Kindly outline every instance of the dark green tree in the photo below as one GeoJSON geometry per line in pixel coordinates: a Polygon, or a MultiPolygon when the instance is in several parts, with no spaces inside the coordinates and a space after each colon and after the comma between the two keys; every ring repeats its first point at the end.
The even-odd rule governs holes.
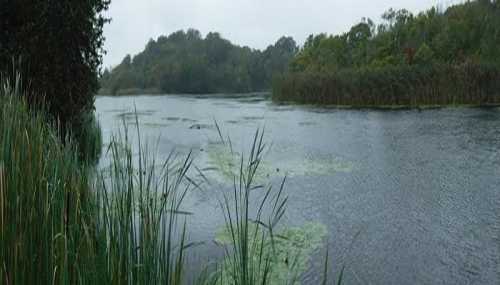
{"type": "Polygon", "coordinates": [[[102,76],[101,81],[103,88],[100,92],[108,94],[134,94],[140,92],[189,93],[249,92],[269,90],[274,75],[283,73],[287,71],[291,60],[298,50],[296,42],[291,37],[283,37],[263,51],[238,46],[225,39],[218,33],[209,33],[203,38],[200,32],[193,29],[186,31],[179,31],[167,36],[161,36],[156,40],[150,40],[143,51],[132,58],[128,56],[108,74],[102,76]]]}
{"type": "MultiPolygon", "coordinates": [[[[0,6],[0,71],[8,74],[15,68],[21,71],[25,79],[29,81],[34,93],[43,96],[50,109],[51,113],[59,119],[64,127],[68,124],[78,127],[86,113],[93,109],[94,95],[99,88],[98,77],[102,61],[104,37],[103,32],[103,25],[109,21],[101,13],[107,9],[110,4],[109,0],[66,1],[56,0],[2,0],[0,6]],[[13,58],[18,62],[17,66],[12,65],[13,58]]],[[[29,98],[31,102],[37,98],[29,98]]]]}

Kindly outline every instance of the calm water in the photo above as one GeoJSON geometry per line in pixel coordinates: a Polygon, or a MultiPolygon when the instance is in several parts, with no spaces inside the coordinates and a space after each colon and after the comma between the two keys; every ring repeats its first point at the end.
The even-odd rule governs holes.
{"type": "MultiPolygon", "coordinates": [[[[230,134],[235,149],[246,150],[257,127],[265,127],[266,139],[273,146],[268,154],[266,168],[273,173],[272,177],[289,176],[286,192],[290,198],[285,223],[296,226],[311,221],[319,222],[327,226],[332,273],[338,272],[342,264],[346,264],[345,284],[500,284],[500,109],[451,109],[419,111],[395,111],[345,110],[292,106],[278,106],[258,96],[239,98],[172,96],[97,97],[96,107],[106,139],[121,126],[122,119],[131,124],[134,117],[129,115],[136,107],[142,134],[158,144],[159,154],[165,156],[174,149],[184,154],[193,149],[200,167],[210,162],[210,145],[219,137],[213,125],[214,118],[221,125],[224,134],[230,134]]],[[[191,258],[192,263],[200,266],[220,255],[220,249],[211,242],[223,221],[216,197],[210,189],[192,193],[184,206],[195,213],[190,219],[190,240],[207,242],[191,258]]],[[[324,252],[320,251],[313,260],[311,269],[304,275],[304,283],[317,285],[324,252]]]]}

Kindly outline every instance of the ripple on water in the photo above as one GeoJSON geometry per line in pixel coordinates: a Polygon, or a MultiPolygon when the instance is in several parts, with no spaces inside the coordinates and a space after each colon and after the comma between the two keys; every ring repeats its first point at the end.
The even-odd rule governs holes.
{"type": "MultiPolygon", "coordinates": [[[[500,279],[500,191],[500,118],[499,110],[457,109],[388,112],[368,110],[332,110],[298,106],[267,104],[240,104],[234,99],[208,99],[194,103],[180,97],[168,97],[169,103],[159,114],[167,117],[161,121],[179,126],[179,132],[171,135],[176,142],[161,142],[165,154],[177,143],[182,144],[182,151],[188,152],[194,146],[203,146],[197,161],[200,167],[206,170],[210,180],[220,176],[221,168],[228,178],[216,178],[225,186],[231,186],[234,166],[239,164],[239,155],[231,156],[223,150],[211,150],[203,131],[185,130],[198,121],[182,118],[184,109],[204,123],[219,113],[234,130],[234,143],[249,141],[245,134],[252,137],[255,121],[242,119],[243,115],[264,115],[273,117],[266,125],[266,137],[275,144],[262,166],[262,173],[257,174],[267,181],[267,175],[282,178],[288,170],[293,177],[286,186],[292,207],[288,208],[287,217],[295,224],[308,220],[319,220],[328,225],[331,235],[332,268],[341,268],[343,259],[338,262],[334,252],[340,252],[349,247],[352,237],[359,228],[367,225],[367,233],[360,236],[348,258],[350,270],[346,270],[346,283],[403,284],[497,284],[500,279]],[[361,279],[353,277],[354,269],[361,279]],[[246,124],[240,128],[234,128],[238,124],[246,124]],[[233,107],[239,109],[231,113],[233,107]]],[[[134,102],[143,109],[156,108],[157,102],[148,97],[96,99],[96,107],[102,116],[103,134],[110,134],[122,120],[117,114],[123,114],[135,122],[134,102]],[[126,101],[130,109],[113,109],[126,101]]],[[[216,228],[208,226],[221,221],[196,219],[192,220],[194,234],[213,236],[216,228]]],[[[216,207],[202,205],[192,208],[196,217],[205,217],[218,211],[216,207]]],[[[314,256],[316,264],[307,276],[320,276],[322,253],[314,256]]],[[[304,284],[318,284],[309,278],[304,284]]],[[[157,134],[160,130],[153,129],[151,133],[157,134]]]]}

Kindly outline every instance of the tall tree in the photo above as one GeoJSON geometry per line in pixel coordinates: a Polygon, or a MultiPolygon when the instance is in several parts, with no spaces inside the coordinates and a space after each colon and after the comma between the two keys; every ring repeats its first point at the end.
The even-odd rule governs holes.
{"type": "Polygon", "coordinates": [[[94,95],[98,89],[98,77],[102,60],[104,39],[103,32],[103,27],[109,20],[101,14],[109,7],[110,0],[63,1],[59,0],[2,0],[0,6],[0,71],[11,72],[13,59],[21,61],[15,68],[20,69],[24,77],[29,80],[32,87],[39,94],[43,95],[53,115],[60,119],[64,125],[68,123],[78,124],[83,114],[93,109],[94,95]]]}

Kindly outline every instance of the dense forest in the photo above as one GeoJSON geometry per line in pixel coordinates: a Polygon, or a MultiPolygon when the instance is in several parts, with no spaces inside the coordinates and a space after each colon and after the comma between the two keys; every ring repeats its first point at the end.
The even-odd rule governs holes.
{"type": "Polygon", "coordinates": [[[105,70],[101,80],[101,94],[122,94],[151,93],[207,93],[230,92],[246,92],[270,90],[273,74],[286,72],[291,60],[298,50],[295,41],[289,37],[283,37],[263,51],[237,46],[222,37],[217,33],[209,33],[203,38],[199,31],[191,29],[187,31],[179,31],[167,36],[161,36],[156,40],[150,40],[144,51],[132,57],[128,54],[120,64],[111,70],[105,70]]]}
{"type": "Polygon", "coordinates": [[[500,1],[478,0],[452,6],[445,9],[432,8],[415,16],[407,10],[389,10],[382,15],[383,23],[376,25],[369,19],[364,19],[342,35],[319,34],[315,36],[311,35],[291,63],[289,73],[276,79],[274,83],[274,100],[288,100],[307,103],[322,103],[348,105],[377,105],[454,104],[483,104],[500,102],[500,73],[497,67],[500,61],[500,1]]]}

